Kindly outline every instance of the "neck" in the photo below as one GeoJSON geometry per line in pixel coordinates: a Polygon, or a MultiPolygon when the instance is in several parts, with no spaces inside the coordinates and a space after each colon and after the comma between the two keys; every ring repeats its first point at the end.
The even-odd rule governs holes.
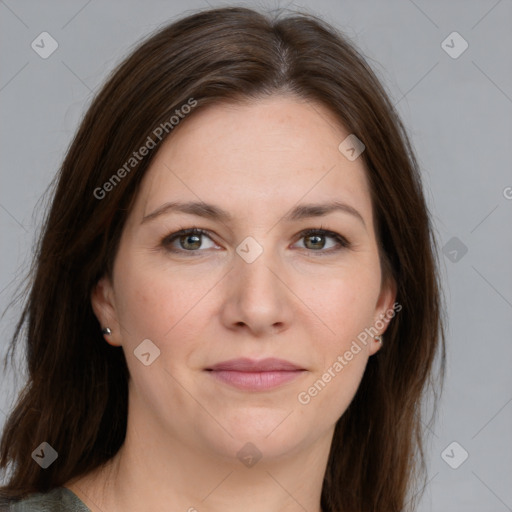
{"type": "Polygon", "coordinates": [[[320,502],[322,485],[332,438],[332,431],[305,448],[284,456],[270,458],[264,456],[253,465],[249,458],[245,464],[236,457],[224,457],[198,449],[172,438],[166,438],[159,435],[151,435],[146,424],[137,425],[129,420],[126,439],[120,451],[106,465],[87,476],[67,485],[92,511],[125,512],[148,510],[154,511],[181,510],[191,512],[226,512],[243,510],[249,512],[265,510],[271,512],[321,512],[320,502]]]}

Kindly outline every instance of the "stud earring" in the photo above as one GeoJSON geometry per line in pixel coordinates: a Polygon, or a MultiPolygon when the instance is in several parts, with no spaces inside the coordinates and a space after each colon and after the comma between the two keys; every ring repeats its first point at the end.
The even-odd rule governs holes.
{"type": "Polygon", "coordinates": [[[102,333],[105,335],[111,335],[112,333],[111,329],[109,327],[106,327],[102,328],[102,333]]]}
{"type": "Polygon", "coordinates": [[[374,336],[374,339],[380,343],[382,346],[383,342],[383,336],[381,335],[378,335],[374,336]]]}

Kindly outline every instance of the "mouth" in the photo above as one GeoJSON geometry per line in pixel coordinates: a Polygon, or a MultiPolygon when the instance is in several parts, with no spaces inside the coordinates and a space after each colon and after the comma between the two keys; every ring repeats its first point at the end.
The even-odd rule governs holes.
{"type": "Polygon", "coordinates": [[[307,370],[290,362],[281,359],[269,358],[258,361],[244,358],[240,359],[235,359],[219,363],[205,369],[212,377],[238,389],[250,391],[265,391],[275,388],[293,380],[304,374],[307,370]]]}

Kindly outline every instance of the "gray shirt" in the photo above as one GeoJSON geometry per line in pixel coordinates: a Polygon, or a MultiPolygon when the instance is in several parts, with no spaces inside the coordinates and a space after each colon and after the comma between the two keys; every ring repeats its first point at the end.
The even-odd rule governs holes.
{"type": "Polygon", "coordinates": [[[10,504],[8,511],[11,512],[91,512],[89,508],[70,490],[64,487],[59,487],[45,493],[38,493],[32,494],[21,500],[10,504]]]}

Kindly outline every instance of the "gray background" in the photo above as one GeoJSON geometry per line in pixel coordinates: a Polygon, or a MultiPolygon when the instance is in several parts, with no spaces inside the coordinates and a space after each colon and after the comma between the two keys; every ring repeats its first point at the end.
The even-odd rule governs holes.
{"type": "MultiPolygon", "coordinates": [[[[420,511],[512,512],[512,278],[511,253],[512,176],[510,159],[512,143],[512,0],[434,1],[419,0],[373,1],[312,0],[292,3],[240,2],[236,5],[272,7],[286,5],[315,13],[341,28],[361,49],[389,91],[411,135],[423,171],[424,181],[438,236],[449,319],[447,380],[441,406],[428,449],[428,483],[420,511]],[[446,53],[461,50],[461,40],[446,37],[456,30],[470,46],[456,59],[446,53]],[[465,449],[469,456],[456,470],[449,466],[461,463],[465,449]]],[[[192,9],[229,4],[215,1],[50,1],[0,0],[0,108],[3,121],[0,126],[1,162],[0,217],[1,230],[0,309],[5,310],[26,271],[42,209],[37,203],[58,168],[80,118],[109,71],[121,60],[141,37],[192,9]],[[48,31],[60,46],[51,56],[43,60],[30,46],[42,31],[48,31]]],[[[23,382],[23,375],[16,382],[10,373],[1,379],[0,426],[23,382]]],[[[18,308],[7,312],[1,322],[0,357],[4,354],[18,308]]]]}

